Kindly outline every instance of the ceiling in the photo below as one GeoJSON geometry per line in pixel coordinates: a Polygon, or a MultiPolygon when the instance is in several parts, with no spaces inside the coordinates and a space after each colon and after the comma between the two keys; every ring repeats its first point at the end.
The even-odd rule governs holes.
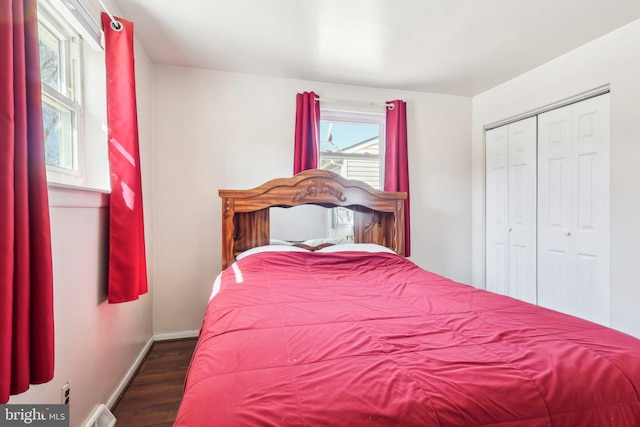
{"type": "Polygon", "coordinates": [[[354,85],[470,96],[474,96],[628,23],[640,18],[640,0],[266,0],[115,0],[123,18],[134,21],[136,35],[154,63],[354,85]]]}

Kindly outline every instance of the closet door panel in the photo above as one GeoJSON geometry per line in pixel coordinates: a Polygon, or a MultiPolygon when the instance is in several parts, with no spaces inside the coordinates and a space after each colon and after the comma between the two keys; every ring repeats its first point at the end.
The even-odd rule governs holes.
{"type": "Polygon", "coordinates": [[[539,182],[538,209],[538,301],[541,305],[604,324],[608,324],[609,318],[609,189],[609,95],[603,95],[539,115],[539,127],[538,178],[539,182]]]}
{"type": "Polygon", "coordinates": [[[571,121],[571,107],[565,107],[542,114],[538,117],[538,183],[539,187],[538,200],[538,304],[546,307],[560,309],[567,312],[571,303],[570,298],[571,292],[567,292],[567,284],[569,280],[571,268],[570,242],[571,220],[571,166],[572,162],[571,121]]]}
{"type": "Polygon", "coordinates": [[[536,126],[536,118],[534,117],[487,131],[485,136],[486,146],[486,231],[486,289],[494,292],[512,296],[530,302],[536,303],[536,126]]]}
{"type": "Polygon", "coordinates": [[[572,247],[576,268],[575,287],[578,303],[574,314],[604,324],[609,323],[609,141],[610,137],[609,120],[609,95],[602,95],[573,105],[572,118],[574,127],[573,156],[574,160],[573,167],[574,172],[572,178],[575,185],[572,203],[575,210],[573,217],[572,247]]]}
{"type": "Polygon", "coordinates": [[[536,278],[537,274],[536,259],[536,229],[537,225],[536,216],[536,183],[537,164],[536,160],[537,144],[536,118],[532,117],[508,125],[509,157],[509,228],[509,284],[508,295],[532,303],[536,303],[536,278]]]}
{"type": "Polygon", "coordinates": [[[571,308],[569,304],[571,303],[571,291],[565,284],[569,283],[569,270],[567,267],[567,261],[570,255],[565,251],[549,250],[545,252],[546,258],[543,260],[538,260],[539,265],[545,265],[545,274],[539,269],[538,275],[539,279],[538,286],[538,303],[543,306],[567,313],[571,308]]]}
{"type": "Polygon", "coordinates": [[[505,294],[508,292],[508,194],[508,136],[506,126],[486,131],[486,142],[486,288],[493,292],[505,294]]]}

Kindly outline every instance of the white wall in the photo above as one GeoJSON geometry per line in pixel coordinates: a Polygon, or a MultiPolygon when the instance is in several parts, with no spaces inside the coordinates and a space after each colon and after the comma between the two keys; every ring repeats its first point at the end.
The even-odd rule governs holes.
{"type": "MultiPolygon", "coordinates": [[[[54,379],[49,383],[32,386],[27,392],[11,397],[9,403],[55,404],[61,402],[61,387],[71,379],[70,426],[81,426],[100,403],[113,403],[127,373],[152,337],[152,295],[144,295],[137,301],[120,304],[108,304],[106,300],[108,203],[108,195],[100,192],[58,188],[49,186],[53,260],[55,341],[55,366],[54,379]]],[[[150,243],[153,231],[151,217],[151,184],[147,171],[151,171],[151,64],[144,51],[136,46],[136,59],[140,141],[144,191],[146,234],[149,265],[154,250],[150,243]]],[[[92,88],[85,91],[85,112],[91,116],[90,123],[105,122],[105,98],[104,57],[102,52],[85,49],[85,57],[90,63],[92,88]]],[[[88,143],[105,145],[98,152],[106,153],[106,136],[101,125],[92,125],[87,135],[88,143]]],[[[152,272],[149,266],[150,276],[152,282],[152,272]]]]}
{"type": "Polygon", "coordinates": [[[473,99],[472,157],[473,167],[473,285],[484,288],[484,153],[483,126],[531,111],[604,85],[610,85],[611,108],[610,221],[611,227],[610,246],[611,250],[610,295],[611,326],[634,335],[640,337],[640,311],[637,306],[640,299],[640,288],[638,284],[637,267],[640,256],[640,193],[636,188],[640,180],[640,86],[640,57],[637,52],[640,41],[640,20],[628,25],[510,81],[478,96],[473,99]]]}
{"type": "MultiPolygon", "coordinates": [[[[296,93],[313,90],[323,97],[375,102],[403,99],[407,102],[411,184],[413,261],[424,267],[463,282],[470,282],[470,241],[471,229],[470,156],[471,102],[470,98],[387,90],[156,65],[154,69],[153,94],[153,149],[154,295],[154,334],[199,330],[212,282],[221,269],[221,202],[216,191],[221,188],[239,189],[254,187],[269,179],[292,175],[296,93]]],[[[354,108],[342,104],[343,109],[354,108]]]]}

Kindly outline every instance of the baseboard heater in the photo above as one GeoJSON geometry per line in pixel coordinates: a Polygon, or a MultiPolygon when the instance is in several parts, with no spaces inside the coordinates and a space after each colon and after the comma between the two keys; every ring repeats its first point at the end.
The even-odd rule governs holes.
{"type": "Polygon", "coordinates": [[[84,425],[84,427],[111,427],[115,426],[116,422],[116,418],[105,404],[100,404],[92,414],[88,421],[84,425]]]}

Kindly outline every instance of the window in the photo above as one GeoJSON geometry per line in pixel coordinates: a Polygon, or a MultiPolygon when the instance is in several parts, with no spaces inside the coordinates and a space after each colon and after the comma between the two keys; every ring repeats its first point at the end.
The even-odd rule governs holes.
{"type": "Polygon", "coordinates": [[[81,177],[82,173],[79,151],[78,136],[81,125],[82,111],[80,102],[79,41],[79,35],[69,26],[50,8],[40,7],[38,20],[40,61],[42,85],[42,99],[45,157],[49,181],[64,182],[65,175],[72,179],[81,177]]]}
{"type": "Polygon", "coordinates": [[[106,121],[106,96],[104,51],[101,44],[100,9],[87,0],[37,0],[39,45],[42,86],[42,103],[45,146],[45,157],[49,184],[59,184],[107,193],[110,189],[106,121]]]}
{"type": "Polygon", "coordinates": [[[322,110],[320,126],[320,155],[319,168],[335,172],[348,179],[364,181],[374,188],[379,189],[383,187],[384,178],[385,114],[340,111],[334,110],[322,110]]]}

